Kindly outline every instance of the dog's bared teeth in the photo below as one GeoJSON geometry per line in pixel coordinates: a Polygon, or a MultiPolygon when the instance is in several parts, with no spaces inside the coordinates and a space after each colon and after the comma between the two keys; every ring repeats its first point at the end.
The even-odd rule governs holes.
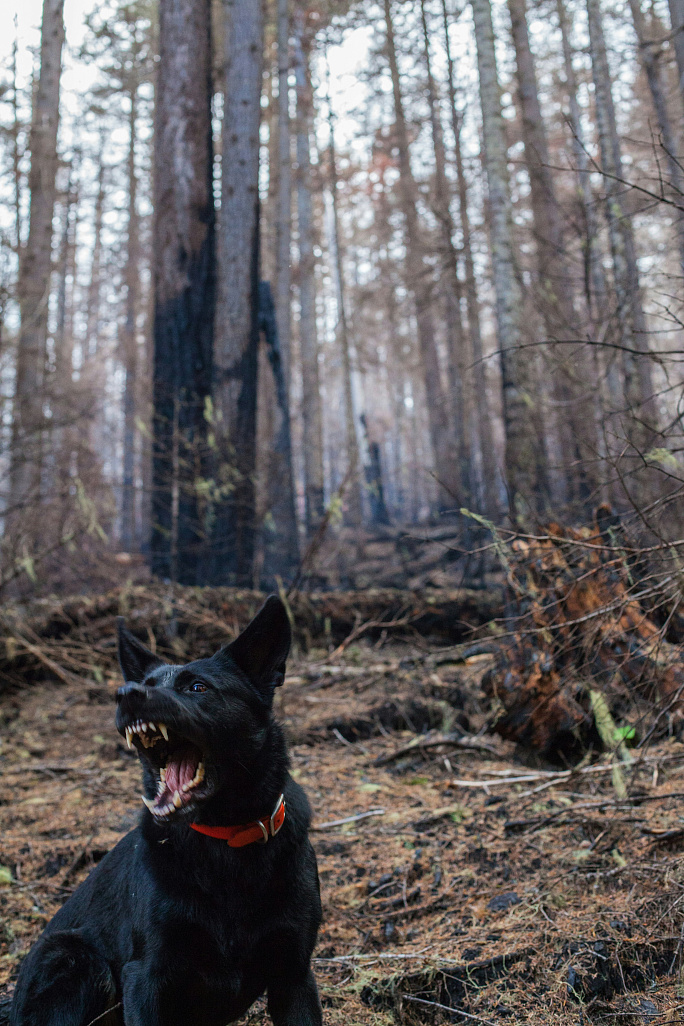
{"type": "Polygon", "coordinates": [[[160,780],[163,782],[167,781],[166,780],[166,767],[164,766],[160,766],[159,768],[159,772],[160,780]]]}
{"type": "Polygon", "coordinates": [[[150,812],[155,812],[155,804],[154,800],[149,799],[143,795],[141,797],[143,802],[150,812]]]}
{"type": "Polygon", "coordinates": [[[159,723],[158,728],[161,733],[166,741],[168,742],[169,739],[168,730],[164,723],[159,723]]]}
{"type": "Polygon", "coordinates": [[[173,796],[173,804],[176,809],[180,808],[182,804],[182,801],[180,793],[177,789],[173,796]]]}
{"type": "Polygon", "coordinates": [[[156,731],[157,729],[156,725],[154,723],[150,722],[147,726],[148,730],[151,731],[156,731]]]}
{"type": "Polygon", "coordinates": [[[125,734],[127,746],[129,749],[134,750],[134,746],[132,740],[133,730],[128,726],[125,730],[125,734]]]}

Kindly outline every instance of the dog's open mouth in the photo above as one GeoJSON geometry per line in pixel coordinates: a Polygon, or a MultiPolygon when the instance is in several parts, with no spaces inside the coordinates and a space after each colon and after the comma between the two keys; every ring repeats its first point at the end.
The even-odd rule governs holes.
{"type": "Polygon", "coordinates": [[[209,796],[205,780],[206,771],[202,753],[196,745],[167,728],[162,722],[158,724],[139,721],[125,728],[126,740],[129,748],[138,750],[158,772],[157,796],[152,800],[142,795],[142,800],[155,818],[164,819],[199,800],[209,796]]]}

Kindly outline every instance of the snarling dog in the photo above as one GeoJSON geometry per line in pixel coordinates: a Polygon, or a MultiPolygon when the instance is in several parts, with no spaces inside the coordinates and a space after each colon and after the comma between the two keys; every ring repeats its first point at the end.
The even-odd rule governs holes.
{"type": "Polygon", "coordinates": [[[139,754],[143,770],[145,807],[138,826],[121,840],[52,919],[22,965],[11,1009],[11,1026],[85,1026],[93,1022],[131,1026],[221,1026],[240,1018],[264,991],[274,1026],[318,1026],[323,1019],[310,961],[321,917],[317,867],[307,833],[311,814],[303,790],[290,778],[284,737],[272,714],[273,690],[282,683],[292,633],[282,601],[272,596],[244,632],[212,657],[181,666],[165,664],[119,623],[119,659],[125,682],[117,694],[117,730],[139,754]]]}

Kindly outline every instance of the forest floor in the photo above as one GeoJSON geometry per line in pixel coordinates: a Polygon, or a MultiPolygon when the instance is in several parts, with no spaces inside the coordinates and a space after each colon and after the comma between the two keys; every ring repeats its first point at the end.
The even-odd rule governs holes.
{"type": "MultiPolygon", "coordinates": [[[[291,661],[285,686],[277,694],[277,713],[289,732],[293,774],[306,789],[313,807],[324,914],[314,966],[329,1026],[429,1022],[563,1024],[684,1022],[684,991],[679,983],[684,907],[684,745],[671,740],[635,754],[627,776],[630,801],[617,799],[607,762],[586,761],[570,776],[525,760],[514,745],[486,733],[487,713],[479,682],[492,657],[483,653],[459,661],[458,651],[396,641],[381,648],[355,643],[333,662],[323,648],[291,661]],[[457,722],[481,748],[463,747],[455,739],[436,744],[457,722]]],[[[99,683],[49,680],[3,694],[0,706],[3,736],[0,754],[0,988],[10,986],[21,959],[50,917],[96,863],[135,823],[140,812],[138,765],[115,731],[113,694],[118,681],[112,668],[99,683]]],[[[260,1003],[243,1022],[259,1024],[269,1021],[260,1003]]]]}

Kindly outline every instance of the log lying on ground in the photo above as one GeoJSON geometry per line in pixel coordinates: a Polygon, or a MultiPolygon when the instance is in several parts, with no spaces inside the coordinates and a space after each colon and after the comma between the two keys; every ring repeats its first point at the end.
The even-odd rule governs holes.
{"type": "Polygon", "coordinates": [[[499,734],[549,756],[562,752],[566,757],[591,740],[601,745],[591,709],[591,689],[601,691],[614,718],[644,731],[644,722],[654,723],[654,715],[663,710],[663,727],[668,718],[681,718],[683,712],[684,668],[681,647],[667,642],[645,603],[657,595],[661,602],[676,605],[678,583],[664,576],[640,581],[628,556],[625,537],[612,526],[608,532],[597,525],[577,531],[551,524],[546,537],[514,540],[507,550],[508,567],[507,602],[511,632],[500,644],[495,665],[483,681],[486,693],[499,704],[500,712],[494,728],[499,734]]]}
{"type": "MultiPolygon", "coordinates": [[[[62,601],[45,599],[6,607],[0,614],[0,685],[48,675],[67,680],[79,675],[98,678],[115,661],[115,618],[124,615],[131,630],[166,658],[182,660],[209,655],[241,630],[264,601],[264,593],[226,588],[202,589],[155,585],[116,589],[98,597],[79,596],[62,601]]],[[[502,613],[502,593],[462,589],[413,592],[388,589],[369,589],[363,592],[295,593],[289,598],[297,641],[305,648],[313,644],[339,644],[352,635],[377,637],[380,633],[430,636],[442,643],[455,643],[471,636],[474,630],[502,613]]]]}

